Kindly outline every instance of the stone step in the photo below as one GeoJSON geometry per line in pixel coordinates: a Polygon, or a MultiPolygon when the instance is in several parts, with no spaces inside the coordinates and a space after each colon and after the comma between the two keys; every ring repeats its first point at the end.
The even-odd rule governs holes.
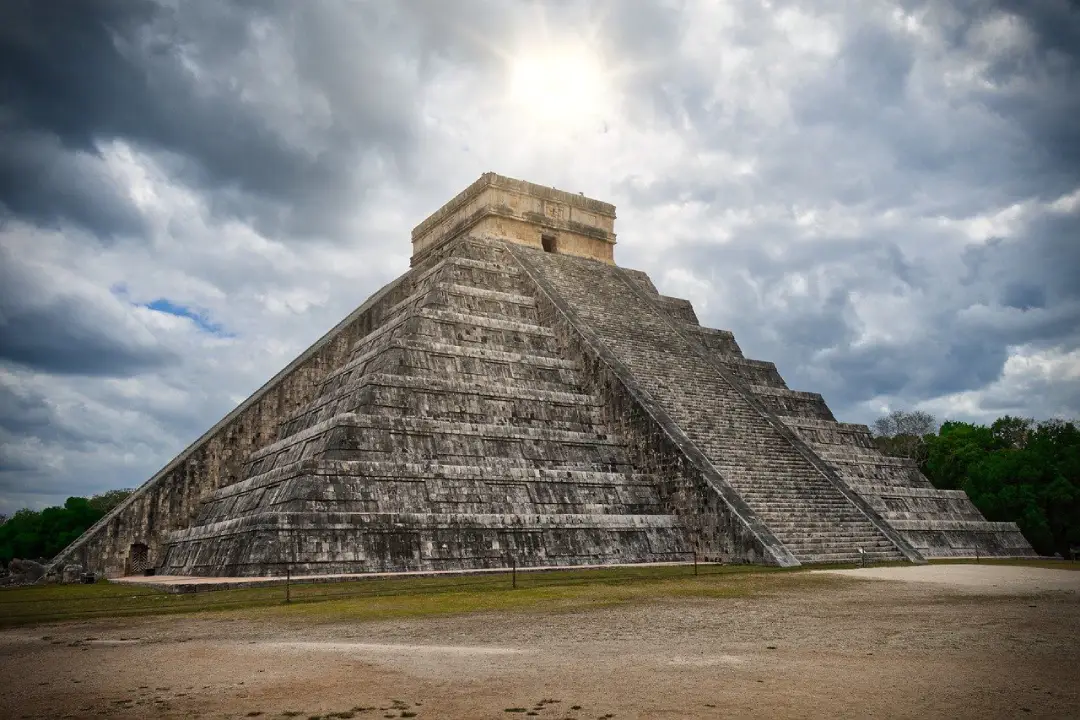
{"type": "Polygon", "coordinates": [[[519,428],[508,424],[490,423],[466,423],[407,417],[397,418],[351,413],[342,413],[281,441],[270,444],[253,452],[251,458],[256,459],[279,452],[283,449],[318,436],[332,428],[346,427],[387,430],[401,433],[426,434],[441,434],[471,436],[483,435],[494,438],[544,440],[567,443],[617,445],[617,441],[611,438],[605,429],[594,433],[575,432],[537,428],[519,428]]]}
{"type": "MultiPolygon", "coordinates": [[[[517,377],[535,382],[534,377],[539,374],[547,378],[543,383],[578,388],[580,384],[577,374],[580,368],[576,363],[557,357],[519,352],[509,352],[487,347],[472,347],[436,341],[425,337],[398,337],[388,341],[386,345],[355,356],[345,364],[329,373],[323,381],[320,394],[329,392],[347,380],[344,376],[363,371],[369,361],[391,350],[405,350],[405,363],[413,356],[427,358],[431,356],[456,359],[455,368],[468,369],[475,368],[478,375],[494,375],[504,382],[511,378],[517,377]]],[[[444,363],[437,366],[440,370],[446,367],[444,363]]]]}
{"type": "Polygon", "coordinates": [[[494,457],[526,458],[538,463],[553,459],[566,463],[625,463],[626,449],[603,430],[591,433],[536,427],[521,427],[503,423],[469,423],[410,417],[390,417],[343,413],[253,452],[246,468],[245,478],[309,457],[320,456],[332,459],[351,459],[359,453],[368,453],[371,460],[383,460],[398,456],[412,460],[443,458],[450,462],[479,458],[494,457]]]}
{"type": "Polygon", "coordinates": [[[459,531],[493,529],[515,532],[555,529],[597,529],[638,530],[680,527],[679,519],[671,515],[612,515],[578,514],[527,515],[505,514],[413,513],[289,513],[267,512],[202,525],[174,532],[170,536],[170,543],[221,537],[261,529],[285,529],[294,532],[310,529],[314,530],[381,529],[393,528],[401,532],[440,529],[459,531]]]}
{"type": "Polygon", "coordinates": [[[742,358],[742,352],[731,331],[715,329],[697,325],[684,325],[683,327],[694,335],[696,339],[712,352],[719,354],[721,360],[729,357],[742,358]]]}
{"type": "MultiPolygon", "coordinates": [[[[163,563],[166,573],[214,576],[222,562],[228,562],[235,575],[284,575],[288,568],[295,574],[345,574],[413,570],[459,570],[479,568],[507,569],[512,561],[519,566],[586,565],[684,560],[691,554],[686,532],[681,526],[637,524],[627,527],[608,525],[601,527],[558,523],[502,526],[498,522],[477,527],[462,523],[452,514],[446,526],[434,527],[396,522],[391,518],[381,518],[370,524],[341,524],[328,529],[320,546],[304,550],[300,557],[286,551],[293,536],[292,528],[258,523],[255,519],[235,531],[227,527],[222,534],[195,538],[171,538],[163,563]]],[[[307,530],[300,519],[294,522],[302,532],[307,530]]]]}
{"type": "Polygon", "coordinates": [[[847,513],[854,516],[862,517],[862,515],[853,504],[839,501],[835,502],[814,504],[802,503],[796,503],[780,504],[772,502],[764,502],[743,498],[746,502],[757,510],[758,514],[779,517],[784,517],[794,515],[809,517],[823,514],[836,515],[840,513],[847,513]]]}
{"type": "Polygon", "coordinates": [[[954,531],[977,532],[1013,532],[1017,530],[1015,523],[1007,522],[997,522],[982,520],[931,518],[924,518],[915,520],[907,520],[899,519],[890,521],[890,525],[897,530],[906,531],[954,531]]]}
{"type": "Polygon", "coordinates": [[[331,460],[323,458],[310,458],[281,466],[215,490],[206,499],[210,501],[270,486],[301,475],[329,476],[348,475],[378,479],[412,478],[418,480],[467,480],[519,483],[535,482],[580,485],[603,485],[656,486],[656,479],[651,475],[635,472],[629,464],[616,468],[601,465],[563,464],[553,460],[542,463],[516,458],[483,458],[483,464],[454,464],[435,461],[418,462],[399,459],[385,461],[373,460],[331,460]]]}
{"type": "Polygon", "coordinates": [[[821,487],[808,485],[804,486],[777,483],[770,487],[763,487],[762,482],[755,485],[738,487],[740,493],[746,497],[766,501],[774,500],[781,501],[785,500],[828,501],[846,502],[844,496],[831,487],[821,487]]]}
{"type": "Polygon", "coordinates": [[[814,529],[797,528],[777,529],[770,527],[787,544],[803,545],[827,542],[840,542],[850,544],[860,544],[892,546],[892,542],[876,531],[874,527],[868,524],[863,528],[853,528],[829,530],[824,528],[814,529]]]}
{"type": "Polygon", "coordinates": [[[968,496],[965,491],[957,489],[938,489],[931,486],[927,480],[926,485],[917,487],[857,483],[849,483],[849,488],[863,496],[881,496],[911,498],[934,498],[964,500],[969,500],[968,496]]]}
{"type": "Polygon", "coordinates": [[[489,300],[495,302],[522,306],[533,309],[537,307],[536,299],[529,295],[488,289],[488,288],[463,284],[459,282],[449,282],[447,283],[440,283],[439,288],[451,295],[489,300]]]}
{"type": "Polygon", "coordinates": [[[555,343],[553,330],[531,323],[493,319],[484,316],[428,307],[424,307],[404,314],[354,343],[351,349],[352,355],[360,355],[375,349],[378,344],[397,337],[405,336],[411,340],[424,338],[432,341],[464,346],[480,347],[502,352],[542,355],[552,358],[560,357],[555,343]]]}
{"type": "Polygon", "coordinates": [[[207,512],[199,517],[199,524],[260,512],[419,512],[464,514],[491,513],[513,515],[563,514],[630,515],[666,514],[663,505],[655,495],[628,494],[626,488],[606,488],[590,493],[580,488],[563,498],[554,497],[540,489],[521,486],[441,489],[414,482],[385,482],[381,488],[351,487],[346,483],[336,483],[322,494],[311,491],[310,484],[297,480],[282,488],[276,488],[251,509],[239,509],[227,501],[219,511],[208,505],[207,512]]]}
{"type": "Polygon", "coordinates": [[[763,505],[775,505],[779,507],[791,508],[820,506],[824,507],[845,506],[850,504],[845,497],[837,493],[833,494],[818,490],[801,490],[797,488],[779,488],[768,491],[748,491],[744,488],[736,488],[744,499],[763,505]]]}
{"type": "Polygon", "coordinates": [[[790,427],[804,429],[823,429],[828,430],[833,429],[847,433],[872,435],[869,427],[864,424],[850,423],[818,418],[810,418],[794,415],[778,415],[779,419],[790,427]]]}
{"type": "Polygon", "coordinates": [[[833,449],[822,448],[815,451],[820,457],[835,466],[854,465],[866,465],[886,468],[909,469],[917,469],[917,464],[911,459],[886,456],[875,450],[855,448],[833,449]]]}
{"type": "Polygon", "coordinates": [[[811,510],[820,508],[827,509],[853,506],[844,496],[815,495],[793,491],[789,494],[772,493],[767,495],[761,494],[752,494],[740,491],[740,494],[746,502],[765,508],[773,508],[779,511],[787,512],[802,509],[811,510]]]}
{"type": "Polygon", "coordinates": [[[485,288],[491,290],[518,294],[528,285],[515,264],[492,262],[467,258],[458,258],[440,277],[453,281],[459,284],[485,288]]]}
{"type": "Polygon", "coordinates": [[[969,502],[968,507],[961,511],[955,510],[945,511],[930,509],[920,509],[916,511],[901,511],[884,508],[877,508],[881,517],[895,527],[897,522],[912,521],[970,521],[983,522],[984,518],[975,506],[969,502]]]}
{"type": "Polygon", "coordinates": [[[716,358],[726,370],[746,385],[756,385],[787,389],[786,383],[780,375],[774,363],[766,361],[731,356],[716,358]]]}
{"type": "Polygon", "coordinates": [[[439,417],[439,406],[449,404],[461,414],[472,410],[490,416],[499,415],[501,420],[522,421],[528,419],[528,413],[541,420],[569,422],[570,418],[560,418],[558,410],[576,409],[581,416],[576,422],[587,424],[599,423],[601,400],[587,394],[534,388],[523,384],[500,382],[467,382],[456,379],[382,373],[372,373],[364,375],[318,398],[308,406],[287,417],[278,425],[283,437],[342,412],[353,412],[364,406],[374,413],[374,408],[393,406],[412,411],[425,417],[439,417]],[[363,393],[364,389],[371,389],[372,393],[363,393]],[[487,407],[483,401],[491,401],[487,407]],[[393,391],[389,396],[384,391],[393,391]]]}
{"type": "Polygon", "coordinates": [[[757,400],[778,415],[796,416],[829,420],[836,420],[822,397],[819,393],[806,392],[760,385],[748,385],[747,387],[757,400]]]}
{"type": "MultiPolygon", "coordinates": [[[[493,289],[492,279],[498,279],[516,289],[520,288],[520,274],[516,267],[488,262],[457,256],[451,256],[440,260],[425,271],[415,274],[409,284],[409,295],[389,308],[381,317],[382,324],[391,321],[420,301],[433,290],[441,287],[445,290],[448,286],[473,287],[481,292],[499,293],[493,289]],[[457,282],[460,280],[469,280],[469,282],[457,282]],[[482,279],[475,277],[478,272],[482,279]],[[462,270],[468,277],[463,276],[462,270]]],[[[525,297],[516,292],[509,291],[502,293],[508,300],[525,297]]]]}
{"type": "Polygon", "coordinates": [[[514,293],[464,285],[457,283],[439,283],[428,295],[423,302],[423,307],[440,308],[461,313],[477,315],[505,321],[534,323],[538,321],[535,299],[529,296],[514,293]]]}
{"type": "Polygon", "coordinates": [[[854,447],[869,449],[874,449],[873,439],[866,426],[797,416],[783,416],[779,418],[790,428],[796,432],[800,438],[816,451],[822,449],[834,449],[854,447]]]}
{"type": "Polygon", "coordinates": [[[892,562],[905,559],[897,550],[893,553],[866,553],[865,558],[857,553],[835,553],[806,555],[802,556],[794,555],[802,565],[857,565],[861,562],[892,562]]]}
{"type": "Polygon", "coordinates": [[[831,534],[845,532],[863,532],[878,533],[873,525],[864,517],[836,517],[832,515],[825,515],[815,518],[804,517],[793,518],[789,515],[780,515],[764,516],[760,512],[758,516],[770,517],[769,528],[778,532],[798,531],[830,533],[831,534]]]}
{"type": "Polygon", "coordinates": [[[443,260],[413,280],[411,293],[405,298],[389,308],[383,315],[377,329],[357,342],[354,348],[363,343],[368,343],[394,329],[410,315],[425,298],[440,291],[446,296],[452,287],[455,295],[462,296],[485,297],[535,307],[535,300],[516,291],[520,289],[519,271],[512,267],[458,257],[451,257],[443,260]],[[498,284],[509,288],[501,292],[492,284],[492,277],[485,276],[481,279],[461,277],[461,269],[471,273],[489,273],[496,277],[511,280],[498,284]]]}
{"type": "MultiPolygon", "coordinates": [[[[459,325],[495,330],[503,330],[511,332],[553,338],[555,334],[550,329],[536,324],[494,319],[479,315],[461,313],[443,309],[422,307],[416,311],[415,316],[440,323],[459,325]]],[[[351,349],[353,353],[363,352],[366,346],[370,345],[371,340],[380,337],[390,330],[397,328],[409,316],[405,315],[388,323],[356,342],[351,349]]]]}
{"type": "Polygon", "coordinates": [[[268,487],[265,492],[255,491],[224,496],[205,503],[199,515],[197,525],[260,512],[351,512],[384,513],[389,512],[486,513],[527,515],[546,514],[663,514],[664,510],[655,486],[618,484],[604,485],[504,481],[395,478],[375,478],[352,476],[300,475],[268,487]]]}
{"type": "Polygon", "coordinates": [[[391,307],[384,317],[384,322],[391,322],[409,313],[423,308],[447,310],[486,317],[495,320],[532,323],[536,321],[535,299],[520,294],[467,286],[447,280],[442,280],[420,289],[391,307]]]}
{"type": "Polygon", "coordinates": [[[518,278],[522,274],[515,264],[497,262],[458,255],[454,255],[443,259],[431,268],[416,277],[414,282],[418,284],[428,280],[441,270],[448,267],[475,270],[482,273],[489,273],[496,276],[518,278]]]}
{"type": "Polygon", "coordinates": [[[898,549],[890,543],[875,544],[859,542],[848,542],[844,541],[813,543],[788,542],[781,539],[786,549],[798,558],[809,556],[842,553],[850,554],[857,557],[860,547],[866,555],[895,555],[900,556],[898,549]]]}
{"type": "Polygon", "coordinates": [[[470,325],[476,327],[549,337],[554,338],[554,331],[549,328],[533,323],[493,319],[486,316],[454,311],[446,309],[422,308],[419,314],[423,317],[441,322],[470,325]]]}

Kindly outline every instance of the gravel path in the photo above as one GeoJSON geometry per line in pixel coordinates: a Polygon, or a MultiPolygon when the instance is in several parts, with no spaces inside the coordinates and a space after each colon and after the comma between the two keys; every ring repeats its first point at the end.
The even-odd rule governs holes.
{"type": "Polygon", "coordinates": [[[987,594],[1028,594],[1032,592],[1057,591],[1080,593],[1080,571],[1060,570],[1033,567],[960,564],[888,567],[844,570],[813,571],[816,573],[865,579],[892,580],[910,583],[930,583],[955,589],[987,594]]]}
{"type": "Polygon", "coordinates": [[[311,624],[289,616],[267,619],[240,612],[79,623],[0,632],[0,714],[4,717],[269,718],[326,716],[366,718],[568,718],[897,717],[923,718],[1068,717],[1080,704],[1075,668],[1080,664],[1080,599],[1070,578],[1000,569],[974,593],[963,578],[986,577],[987,568],[960,566],[943,586],[936,568],[900,568],[903,582],[841,578],[825,583],[788,582],[803,574],[780,576],[765,595],[726,599],[668,599],[580,612],[518,612],[360,623],[311,624]]]}

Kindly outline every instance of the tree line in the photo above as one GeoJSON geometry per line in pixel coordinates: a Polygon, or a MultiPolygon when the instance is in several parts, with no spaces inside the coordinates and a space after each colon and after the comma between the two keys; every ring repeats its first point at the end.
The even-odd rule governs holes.
{"type": "Polygon", "coordinates": [[[123,500],[131,494],[132,489],[109,490],[93,497],[69,497],[62,507],[51,507],[38,511],[27,509],[19,510],[0,524],[0,565],[6,567],[13,558],[41,560],[51,559],[123,500]]]}
{"type": "Polygon", "coordinates": [[[933,416],[923,412],[895,411],[873,423],[876,446],[886,454],[913,459],[934,487],[942,489],[963,489],[988,521],[1013,521],[1039,554],[1069,557],[1070,549],[1080,546],[1080,429],[1075,422],[1060,420],[1038,421],[1004,415],[989,426],[948,420],[939,426],[933,416]]]}

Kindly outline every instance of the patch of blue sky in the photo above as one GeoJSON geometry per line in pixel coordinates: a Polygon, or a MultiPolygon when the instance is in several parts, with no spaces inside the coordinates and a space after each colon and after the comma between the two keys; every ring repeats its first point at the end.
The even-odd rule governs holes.
{"type": "Polygon", "coordinates": [[[166,313],[191,320],[200,330],[221,337],[229,337],[222,325],[211,320],[205,312],[196,310],[169,300],[165,298],[158,298],[142,306],[158,312],[166,313]]]}

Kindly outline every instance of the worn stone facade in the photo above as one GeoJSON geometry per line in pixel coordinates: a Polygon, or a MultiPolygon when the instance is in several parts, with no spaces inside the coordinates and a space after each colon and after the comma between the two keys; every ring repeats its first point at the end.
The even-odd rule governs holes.
{"type": "Polygon", "coordinates": [[[475,238],[506,240],[536,248],[613,263],[615,209],[612,205],[571,193],[497,175],[486,173],[414,229],[412,235],[413,254],[412,265],[417,265],[448,242],[465,234],[475,238]]]}
{"type": "Polygon", "coordinates": [[[837,422],[819,394],[789,390],[774,364],[745,358],[730,332],[701,327],[689,301],[660,295],[646,274],[613,264],[613,206],[489,173],[417,227],[412,269],[386,286],[55,559],[109,575],[128,573],[145,564],[170,574],[249,575],[447,569],[679,560],[691,557],[792,566],[803,563],[904,560],[956,555],[1030,555],[1031,549],[1012,523],[987,523],[962,492],[934,490],[912,464],[876,453],[866,427],[837,422]]]}

